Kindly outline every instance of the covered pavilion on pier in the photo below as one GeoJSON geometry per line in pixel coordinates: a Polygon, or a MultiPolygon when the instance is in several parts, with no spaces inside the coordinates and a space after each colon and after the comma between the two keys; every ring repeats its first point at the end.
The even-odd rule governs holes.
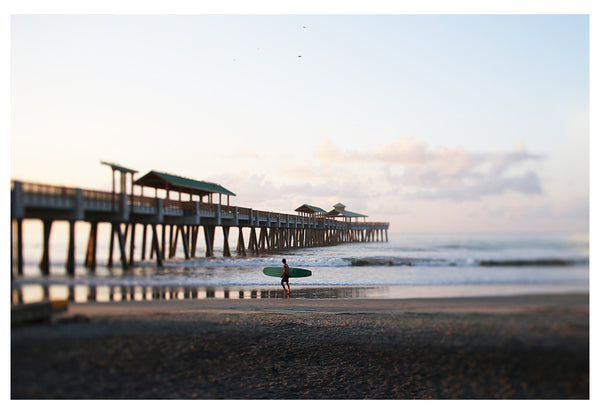
{"type": "Polygon", "coordinates": [[[324,217],[327,213],[325,210],[319,207],[314,206],[306,204],[304,204],[294,210],[299,213],[300,213],[301,216],[310,217],[324,217]]]}
{"type": "Polygon", "coordinates": [[[226,205],[230,205],[230,196],[235,196],[237,195],[219,184],[204,181],[200,181],[171,174],[156,171],[152,170],[142,177],[135,181],[135,184],[142,187],[142,194],[145,187],[155,188],[156,197],[158,197],[158,189],[166,190],[166,198],[169,199],[171,191],[178,192],[180,202],[183,194],[188,194],[190,202],[194,195],[199,197],[199,201],[203,203],[203,198],[207,197],[207,203],[213,203],[213,195],[218,193],[218,204],[222,204],[222,197],[224,194],[227,198],[226,205]]]}
{"type": "Polygon", "coordinates": [[[338,203],[333,206],[335,208],[329,212],[324,216],[335,218],[342,217],[345,222],[352,222],[353,218],[358,223],[359,218],[363,218],[363,222],[366,222],[367,215],[362,214],[353,212],[346,210],[346,206],[342,203],[338,203]]]}

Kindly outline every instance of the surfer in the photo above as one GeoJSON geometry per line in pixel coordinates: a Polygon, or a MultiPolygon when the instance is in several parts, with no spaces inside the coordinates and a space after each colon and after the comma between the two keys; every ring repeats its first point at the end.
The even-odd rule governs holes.
{"type": "Polygon", "coordinates": [[[289,267],[286,262],[286,259],[282,259],[283,267],[283,272],[281,278],[282,278],[281,283],[282,286],[284,290],[284,294],[290,294],[289,278],[290,274],[289,267]],[[287,292],[285,287],[284,283],[287,284],[287,292]]]}

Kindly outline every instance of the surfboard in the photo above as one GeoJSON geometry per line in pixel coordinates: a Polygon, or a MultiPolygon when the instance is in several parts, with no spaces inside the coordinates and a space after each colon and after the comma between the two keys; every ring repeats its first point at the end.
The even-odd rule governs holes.
{"type": "MultiPolygon", "coordinates": [[[[290,267],[290,277],[294,278],[301,277],[307,277],[312,275],[311,271],[306,269],[290,267]]],[[[263,273],[268,276],[281,277],[283,270],[281,266],[277,267],[267,267],[263,268],[263,273]]]]}

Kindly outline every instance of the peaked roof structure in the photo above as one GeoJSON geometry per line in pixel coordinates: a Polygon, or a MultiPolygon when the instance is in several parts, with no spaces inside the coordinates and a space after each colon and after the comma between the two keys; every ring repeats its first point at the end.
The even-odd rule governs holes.
{"type": "Polygon", "coordinates": [[[135,181],[136,185],[151,187],[191,194],[202,196],[209,195],[215,193],[233,196],[237,195],[236,194],[218,184],[202,181],[195,180],[166,173],[158,172],[153,170],[142,177],[135,181]]]}
{"type": "Polygon", "coordinates": [[[295,209],[295,211],[303,213],[312,214],[326,214],[327,212],[321,208],[319,207],[313,206],[306,204],[304,204],[299,207],[295,209]]]}
{"type": "Polygon", "coordinates": [[[330,217],[340,216],[347,217],[353,217],[351,218],[358,217],[369,217],[366,215],[362,214],[344,210],[335,210],[335,209],[327,213],[327,216],[330,217]]]}
{"type": "Polygon", "coordinates": [[[345,218],[350,218],[369,217],[366,215],[345,210],[345,205],[341,203],[337,203],[337,204],[333,206],[335,210],[332,210],[325,215],[328,217],[332,217],[341,216],[345,218]]]}

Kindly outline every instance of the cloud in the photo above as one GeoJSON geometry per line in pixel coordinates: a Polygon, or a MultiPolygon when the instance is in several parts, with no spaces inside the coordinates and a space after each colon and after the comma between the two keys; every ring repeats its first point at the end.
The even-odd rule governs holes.
{"type": "MultiPolygon", "coordinates": [[[[328,140],[322,140],[314,149],[315,161],[308,163],[286,158],[285,166],[270,163],[270,170],[263,170],[259,173],[249,167],[245,169],[231,169],[210,180],[217,182],[229,183],[228,187],[238,194],[234,204],[273,211],[291,212],[299,205],[307,203],[328,209],[337,202],[343,202],[350,210],[386,216],[379,211],[397,211],[420,202],[435,201],[451,201],[463,203],[467,201],[493,200],[513,194],[518,197],[544,194],[543,184],[535,169],[535,163],[545,157],[526,151],[522,143],[519,148],[496,152],[473,152],[461,147],[432,147],[422,141],[412,138],[404,138],[388,145],[374,145],[361,151],[345,149],[328,140]]],[[[447,203],[444,208],[461,205],[447,203]]]]}
{"type": "Polygon", "coordinates": [[[288,211],[305,203],[316,205],[328,210],[335,202],[350,200],[363,196],[362,194],[356,195],[356,183],[351,181],[337,182],[333,180],[322,180],[318,182],[302,180],[291,182],[267,179],[267,175],[240,170],[238,171],[231,171],[212,178],[217,182],[223,182],[232,183],[232,190],[238,194],[236,205],[243,206],[252,206],[258,208],[273,210],[278,207],[282,211],[288,211]]]}
{"type": "Polygon", "coordinates": [[[431,148],[424,142],[411,137],[406,137],[387,145],[377,145],[361,151],[340,149],[327,139],[322,140],[315,150],[315,155],[318,160],[329,165],[352,166],[351,172],[358,171],[372,178],[372,187],[381,188],[386,183],[388,193],[400,193],[411,199],[452,199],[456,200],[475,199],[490,195],[501,194],[512,191],[523,194],[543,194],[542,182],[536,172],[531,169],[522,171],[527,161],[540,161],[544,156],[527,152],[523,143],[518,141],[515,150],[502,152],[471,152],[461,147],[439,147],[431,148]],[[370,164],[367,169],[361,164],[370,164]],[[376,170],[379,176],[375,178],[376,170]]]}
{"type": "Polygon", "coordinates": [[[343,163],[349,161],[342,151],[337,147],[328,139],[323,139],[317,146],[314,153],[317,159],[325,163],[343,163]]]}
{"type": "Polygon", "coordinates": [[[315,150],[315,156],[323,162],[336,163],[375,162],[380,162],[392,164],[418,164],[429,161],[433,155],[427,151],[426,144],[416,141],[411,137],[407,137],[386,146],[377,145],[362,152],[351,150],[343,151],[337,147],[328,139],[324,139],[320,142],[315,150]]]}
{"type": "Polygon", "coordinates": [[[540,180],[537,174],[532,171],[527,171],[526,173],[516,176],[507,177],[495,176],[485,176],[478,180],[474,180],[472,183],[460,182],[456,185],[452,187],[442,188],[437,188],[434,190],[418,190],[413,193],[408,195],[408,198],[415,199],[424,199],[437,200],[442,199],[465,200],[470,200],[479,199],[485,196],[502,194],[509,191],[529,195],[538,194],[542,194],[543,192],[540,180]]]}

